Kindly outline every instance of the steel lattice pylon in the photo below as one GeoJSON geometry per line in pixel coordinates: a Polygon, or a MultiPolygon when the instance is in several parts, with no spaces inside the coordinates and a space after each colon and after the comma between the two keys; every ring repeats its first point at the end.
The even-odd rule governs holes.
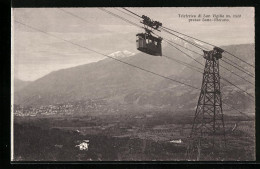
{"type": "Polygon", "coordinates": [[[221,154],[220,154],[226,145],[225,130],[222,107],[222,101],[220,87],[219,62],[219,60],[222,56],[223,50],[215,47],[212,51],[204,51],[204,57],[206,60],[203,76],[202,85],[200,94],[197,106],[193,123],[191,133],[189,137],[189,143],[186,154],[188,160],[213,160],[217,158],[221,158],[221,154]]]}

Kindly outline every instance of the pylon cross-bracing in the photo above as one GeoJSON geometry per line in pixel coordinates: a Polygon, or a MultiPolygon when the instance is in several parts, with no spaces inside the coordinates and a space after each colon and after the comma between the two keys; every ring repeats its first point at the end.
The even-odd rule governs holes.
{"type": "Polygon", "coordinates": [[[186,154],[188,160],[213,160],[217,158],[221,158],[224,149],[226,145],[225,129],[222,106],[222,102],[220,86],[219,61],[222,57],[223,50],[219,48],[215,47],[212,51],[204,51],[204,58],[206,59],[202,83],[201,90],[196,109],[195,116],[193,121],[191,133],[189,137],[189,143],[186,154]]]}

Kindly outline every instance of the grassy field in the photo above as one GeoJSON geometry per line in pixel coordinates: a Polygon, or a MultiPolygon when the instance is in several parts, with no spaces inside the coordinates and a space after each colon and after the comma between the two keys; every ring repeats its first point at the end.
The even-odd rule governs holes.
{"type": "MultiPolygon", "coordinates": [[[[171,161],[186,160],[185,153],[188,142],[187,138],[190,132],[193,112],[179,112],[174,115],[170,112],[147,112],[140,114],[127,113],[120,115],[88,116],[87,115],[75,117],[69,116],[15,117],[14,130],[14,156],[16,161],[133,161],[171,161]],[[75,146],[84,140],[90,140],[89,151],[81,151],[75,146]],[[181,139],[183,142],[179,144],[170,143],[170,140],[181,139]]],[[[255,132],[254,121],[242,121],[242,118],[236,117],[226,117],[226,130],[227,146],[223,151],[225,157],[220,160],[236,161],[241,160],[246,161],[255,160],[255,132]],[[233,130],[235,123],[237,127],[233,130]]],[[[205,156],[204,160],[216,160],[219,158],[214,158],[205,156]]]]}

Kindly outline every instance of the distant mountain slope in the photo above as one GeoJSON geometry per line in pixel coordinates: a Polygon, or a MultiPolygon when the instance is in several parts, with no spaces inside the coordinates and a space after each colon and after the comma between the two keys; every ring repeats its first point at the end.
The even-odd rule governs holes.
{"type": "MultiPolygon", "coordinates": [[[[154,85],[150,91],[144,90],[130,93],[125,97],[125,101],[129,103],[134,104],[141,106],[155,105],[162,108],[181,109],[195,109],[199,95],[199,90],[194,90],[188,87],[174,83],[166,79],[154,85]]],[[[254,102],[251,101],[249,96],[237,88],[222,80],[221,79],[222,94],[223,102],[246,112],[250,113],[254,112],[254,102]]],[[[249,63],[254,64],[254,46],[255,45],[251,44],[241,45],[224,46],[223,48],[249,63]]],[[[169,76],[172,78],[190,84],[199,88],[202,82],[202,74],[195,71],[187,67],[182,70],[180,74],[173,76],[169,76]]],[[[220,67],[220,73],[221,77],[226,79],[235,84],[240,88],[241,88],[254,96],[255,86],[236,76],[230,72],[220,67]]],[[[254,84],[254,78],[251,77],[229,65],[220,60],[221,65],[239,75],[247,79],[254,84]]],[[[223,53],[223,58],[227,57],[231,60],[240,65],[245,69],[250,71],[254,73],[254,68],[250,67],[245,63],[236,59],[232,56],[223,53]]],[[[194,61],[191,64],[201,68],[203,67],[194,61]]],[[[205,59],[201,58],[196,59],[201,63],[205,63],[205,59]]],[[[229,110],[226,106],[223,107],[229,110]]]]}
{"type": "Polygon", "coordinates": [[[22,89],[31,83],[31,81],[25,81],[15,78],[14,79],[14,91],[16,92],[22,89]]]}
{"type": "MultiPolygon", "coordinates": [[[[61,70],[53,72],[35,81],[21,91],[15,93],[15,103],[18,104],[31,105],[29,104],[40,105],[50,104],[89,98],[109,98],[113,96],[125,94],[137,89],[144,88],[162,80],[162,78],[118,62],[108,58],[109,59],[102,60],[98,62],[61,70]]],[[[129,57],[123,57],[119,59],[125,60],[124,61],[165,76],[173,75],[179,73],[183,66],[173,62],[171,62],[167,59],[163,57],[147,55],[143,53],[139,53],[129,57]]],[[[164,53],[170,55],[178,55],[175,51],[170,48],[165,48],[164,53]]]]}
{"type": "MultiPolygon", "coordinates": [[[[111,103],[118,103],[131,106],[132,105],[150,108],[154,107],[164,109],[193,109],[196,105],[199,92],[188,87],[182,85],[123,64],[110,59],[106,59],[98,62],[57,71],[51,73],[42,78],[35,81],[20,91],[15,93],[15,104],[30,105],[43,105],[67,102],[80,100],[102,98],[111,103]]],[[[148,55],[141,53],[127,57],[119,57],[124,61],[141,67],[148,70],[196,86],[200,88],[202,78],[202,74],[174,62],[164,57],[157,57],[148,55]]],[[[252,105],[247,99],[247,97],[236,92],[234,87],[228,85],[223,88],[223,100],[235,105],[239,104],[243,108],[252,105]]],[[[253,64],[254,60],[254,44],[246,44],[240,45],[225,46],[223,48],[241,58],[253,64]]],[[[221,75],[251,93],[255,92],[253,87],[241,80],[230,73],[220,68],[221,75]]],[[[165,55],[188,62],[198,67],[202,67],[179,52],[168,46],[162,51],[165,55]]],[[[230,55],[224,54],[223,57],[227,57],[253,73],[254,70],[230,55]]],[[[249,78],[233,68],[220,61],[221,64],[248,79],[249,78]]],[[[201,57],[197,59],[204,64],[205,60],[201,57]]],[[[252,83],[255,80],[251,78],[252,83]]]]}

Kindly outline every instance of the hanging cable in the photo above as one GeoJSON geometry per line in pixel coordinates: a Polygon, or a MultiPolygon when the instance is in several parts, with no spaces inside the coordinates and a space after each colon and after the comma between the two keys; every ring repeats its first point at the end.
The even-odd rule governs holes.
{"type": "Polygon", "coordinates": [[[237,69],[245,73],[250,76],[250,77],[255,78],[255,76],[251,74],[250,73],[245,71],[238,67],[230,63],[225,60],[221,59],[221,60],[227,64],[228,64],[237,69]]]}
{"type": "MultiPolygon", "coordinates": [[[[163,29],[165,27],[162,27],[163,32],[164,31],[170,34],[175,36],[176,37],[185,41],[198,48],[203,50],[203,48],[207,50],[208,50],[208,49],[202,46],[199,46],[199,45],[195,43],[185,39],[177,35],[170,32],[165,29],[163,29]]],[[[141,18],[143,18],[141,16],[125,8],[122,8],[125,10],[141,18]]]]}
{"type": "Polygon", "coordinates": [[[254,66],[251,64],[250,64],[247,62],[238,57],[231,53],[225,50],[224,49],[225,52],[236,58],[241,61],[254,68],[256,67],[254,66]]]}
{"type": "Polygon", "coordinates": [[[219,65],[219,66],[230,72],[240,78],[253,85],[255,85],[253,83],[243,77],[239,75],[234,72],[233,72],[227,68],[223,66],[220,64],[219,65]]]}
{"type": "MultiPolygon", "coordinates": [[[[237,63],[236,63],[227,57],[223,57],[222,59],[225,59],[232,63],[232,64],[237,65],[237,63]]],[[[242,68],[246,71],[249,71],[243,67],[239,67],[242,68]]],[[[252,74],[254,73],[249,72],[252,74]]]]}
{"type": "Polygon", "coordinates": [[[181,52],[182,53],[196,62],[201,65],[204,66],[203,64],[199,62],[194,58],[192,57],[188,54],[184,52],[175,46],[173,45],[166,39],[165,42],[166,42],[177,50],[181,52]]]}
{"type": "MultiPolygon", "coordinates": [[[[183,46],[172,41],[170,41],[170,40],[163,37],[165,41],[169,41],[167,43],[171,45],[171,46],[173,45],[169,43],[171,43],[176,44],[174,45],[180,46],[180,47],[192,52],[198,55],[203,57],[203,55],[193,50],[190,50],[190,49],[183,46]]],[[[254,85],[254,84],[243,77],[237,74],[229,69],[225,67],[220,64],[219,65],[219,66],[230,72],[240,78],[244,80],[253,85],[254,85]]],[[[191,58],[197,62],[198,62],[197,60],[191,57],[191,58]]],[[[203,66],[203,64],[199,62],[199,64],[203,66]]],[[[177,47],[172,46],[175,48],[177,47]]]]}
{"type": "MultiPolygon", "coordinates": [[[[178,50],[176,47],[169,43],[172,43],[181,47],[194,53],[203,57],[203,55],[195,51],[189,49],[183,46],[173,42],[165,38],[164,39],[165,41],[176,49],[178,50]]],[[[243,77],[237,74],[229,69],[225,67],[220,64],[219,66],[230,72],[240,78],[244,80],[253,85],[254,85],[254,84],[243,77]]],[[[199,62],[195,59],[191,57],[189,58],[191,58],[195,61],[199,63],[199,64],[203,66],[203,64],[199,62]]],[[[187,55],[186,53],[185,55],[187,55]]]]}
{"type": "MultiPolygon", "coordinates": [[[[185,49],[195,53],[201,56],[202,56],[204,55],[200,54],[199,53],[189,49],[190,48],[183,47],[183,46],[173,42],[165,38],[165,39],[169,41],[166,43],[168,43],[173,47],[183,53],[187,56],[187,53],[185,53],[177,48],[171,44],[169,43],[174,43],[174,44],[179,46],[185,49]]],[[[85,19],[78,16],[72,13],[60,8],[57,8],[60,10],[73,16],[79,18],[79,19],[84,21],[85,22],[89,23],[89,22],[85,20],[85,19]]],[[[220,66],[229,71],[233,74],[250,83],[250,84],[254,84],[244,78],[238,75],[230,70],[226,68],[221,65],[220,66]]],[[[197,62],[203,66],[204,65],[200,63],[196,60],[190,56],[189,57],[191,58],[195,61],[197,62]]],[[[129,15],[130,14],[126,13],[127,14],[129,15]]],[[[133,17],[134,16],[130,15],[131,16],[133,17]]],[[[123,12],[122,10],[121,12],[123,12]]],[[[136,18],[135,16],[134,18],[136,18]]]]}
{"type": "Polygon", "coordinates": [[[168,42],[176,45],[187,50],[192,52],[198,55],[203,56],[203,55],[195,51],[190,49],[175,42],[174,42],[171,40],[164,37],[162,38],[168,40],[168,42]]]}
{"type": "MultiPolygon", "coordinates": [[[[256,98],[244,90],[233,83],[222,77],[221,79],[222,79],[232,85],[239,89],[245,93],[249,96],[253,98],[256,98]]],[[[252,101],[254,101],[253,99],[252,101]]]]}
{"type": "MultiPolygon", "coordinates": [[[[169,30],[173,32],[175,32],[182,35],[196,40],[212,46],[215,47],[219,47],[215,45],[209,43],[193,37],[191,36],[187,36],[189,35],[184,34],[172,29],[162,26],[163,28],[169,30]]],[[[255,68],[255,66],[247,62],[231,53],[223,49],[225,52],[241,61],[254,68],[255,68]]]]}
{"type": "Polygon", "coordinates": [[[200,73],[204,73],[201,71],[198,70],[204,70],[200,68],[189,64],[179,60],[173,58],[166,55],[161,55],[163,56],[178,63],[183,65],[187,67],[200,73]]]}
{"type": "MultiPolygon", "coordinates": [[[[162,55],[167,58],[183,65],[191,69],[203,74],[202,70],[203,72],[203,69],[202,68],[196,67],[187,63],[181,61],[165,55],[162,55]]],[[[246,93],[250,96],[254,98],[253,96],[252,96],[244,90],[238,87],[226,79],[224,78],[222,78],[223,80],[236,87],[242,91],[246,93]]],[[[252,101],[253,101],[255,100],[248,98],[252,101]]],[[[221,82],[221,83],[225,84],[222,82],[221,82]]]]}
{"type": "MultiPolygon", "coordinates": [[[[201,40],[197,38],[195,38],[191,36],[187,35],[175,30],[168,28],[164,26],[161,27],[165,29],[163,30],[168,30],[179,34],[185,36],[196,40],[202,42],[211,46],[221,48],[215,45],[201,40]]],[[[255,68],[255,66],[247,62],[231,53],[225,50],[224,50],[225,52],[241,61],[254,68],[255,68]]],[[[122,8],[125,10],[141,18],[142,18],[141,16],[125,8],[122,8]]]]}
{"type": "Polygon", "coordinates": [[[135,15],[136,16],[141,17],[139,18],[143,18],[141,16],[127,9],[123,7],[121,8],[135,15]]]}
{"type": "Polygon", "coordinates": [[[198,39],[187,35],[174,30],[166,27],[162,26],[163,28],[168,30],[179,34],[185,36],[196,40],[202,42],[211,46],[215,47],[215,45],[213,45],[204,41],[198,39]]]}
{"type": "Polygon", "coordinates": [[[79,17],[79,16],[72,13],[68,11],[61,8],[56,8],[64,12],[77,18],[84,21],[85,22],[90,23],[88,21],[81,17],[79,17]]]}
{"type": "Polygon", "coordinates": [[[249,121],[250,120],[256,120],[248,115],[249,114],[244,113],[237,109],[232,106],[229,105],[223,102],[221,103],[225,105],[229,108],[235,110],[241,114],[247,117],[249,121]]]}
{"type": "MultiPolygon", "coordinates": [[[[226,79],[224,80],[238,88],[246,93],[250,96],[252,97],[254,96],[252,96],[248,93],[235,85],[227,80],[226,79]]],[[[115,14],[114,16],[116,16],[128,22],[128,21],[127,19],[123,19],[123,18],[115,14]]],[[[107,10],[108,13],[113,15],[113,13],[112,13],[108,11],[107,10]]],[[[134,22],[129,22],[130,23],[135,25],[137,24],[132,23],[134,22]]],[[[139,25],[136,26],[140,27],[139,26],[139,25]]],[[[185,53],[184,53],[184,54],[188,55],[185,53]]],[[[106,11],[105,9],[104,11],[106,11]]]]}
{"type": "Polygon", "coordinates": [[[133,18],[138,20],[139,22],[140,20],[140,19],[128,13],[118,9],[119,8],[113,8],[116,9],[118,11],[119,11],[133,18]]]}
{"type": "Polygon", "coordinates": [[[166,30],[162,28],[161,30],[162,30],[180,39],[181,39],[186,42],[202,50],[207,49],[205,50],[209,50],[209,49],[199,45],[195,43],[181,37],[177,35],[166,30]]]}
{"type": "MultiPolygon", "coordinates": [[[[247,92],[236,85],[226,79],[222,77],[222,79],[229,83],[230,84],[234,86],[245,93],[249,96],[254,98],[252,95],[247,92]]],[[[191,58],[201,65],[204,66],[203,64],[199,62],[195,59],[191,57],[191,56],[184,52],[179,49],[178,50],[180,51],[190,58],[191,58]]],[[[253,101],[255,100],[250,99],[253,101]]],[[[174,46],[173,46],[173,47],[177,48],[174,46]]]]}
{"type": "MultiPolygon", "coordinates": [[[[249,96],[254,98],[252,95],[247,92],[236,85],[226,79],[222,77],[223,80],[234,86],[245,93],[249,96]]],[[[180,50],[182,53],[186,54],[186,56],[188,56],[193,59],[195,60],[194,58],[193,58],[189,55],[184,52],[183,52],[180,50]]],[[[204,65],[196,60],[199,64],[200,63],[202,66],[204,65]]],[[[253,100],[249,98],[251,101],[255,101],[253,100]]],[[[202,73],[202,72],[201,71],[201,73],[202,73]]]]}
{"type": "MultiPolygon", "coordinates": [[[[203,66],[205,66],[203,64],[199,62],[195,59],[190,56],[186,53],[182,51],[174,46],[176,49],[180,51],[187,56],[191,58],[195,61],[203,66]]],[[[226,81],[234,86],[244,92],[249,95],[249,96],[254,98],[254,97],[242,89],[232,83],[227,80],[226,81]]],[[[122,19],[123,18],[121,17],[119,16],[109,11],[108,10],[108,14],[110,14],[116,16],[117,16],[122,19]]],[[[123,19],[124,20],[128,20],[124,18],[123,19]]],[[[136,25],[135,22],[134,25],[136,25]]],[[[131,23],[130,21],[129,23],[131,23]]]]}
{"type": "MultiPolygon", "coordinates": [[[[105,56],[114,60],[122,63],[133,67],[138,69],[155,75],[169,80],[178,83],[182,84],[195,89],[200,90],[200,89],[194,86],[178,81],[162,75],[156,73],[142,68],[137,66],[123,61],[104,54],[96,51],[92,49],[86,47],[72,42],[67,40],[54,35],[49,33],[33,27],[18,21],[14,20],[15,22],[20,24],[33,30],[35,30],[42,33],[55,38],[66,42],[79,47],[84,49],[88,49],[86,50],[91,51],[98,54],[105,56]]],[[[238,110],[234,109],[232,110],[236,110],[236,111],[238,110]]]]}
{"type": "MultiPolygon", "coordinates": [[[[224,62],[231,65],[241,71],[247,74],[252,77],[254,77],[254,76],[247,72],[241,69],[243,67],[239,68],[236,66],[232,65],[232,64],[225,61],[224,62]]],[[[172,35],[179,37],[177,35],[173,34],[172,35]]],[[[226,58],[224,59],[231,60],[227,58],[226,58]]],[[[237,63],[232,62],[235,64],[237,63]]],[[[188,41],[187,40],[187,42],[188,42],[188,41]]],[[[189,42],[190,42],[190,41],[189,40],[189,42]]],[[[192,42],[191,41],[191,43],[192,43],[192,42]]],[[[193,44],[194,44],[194,43],[193,42],[193,44]]],[[[200,49],[201,49],[201,48],[200,47],[200,49]]],[[[202,50],[203,50],[203,49],[202,48],[202,50]]],[[[208,49],[207,48],[207,50],[208,50],[208,49]]]]}
{"type": "MultiPolygon", "coordinates": [[[[203,47],[199,47],[199,46],[189,41],[185,40],[177,35],[174,34],[174,36],[175,36],[195,46],[196,47],[197,47],[203,50],[202,48],[206,49],[208,48],[203,47]]],[[[201,42],[203,42],[210,45],[215,47],[215,45],[210,44],[206,42],[200,40],[192,37],[190,36],[186,36],[192,38],[201,42]]],[[[242,61],[250,65],[251,66],[250,64],[237,57],[229,52],[225,51],[227,53],[228,53],[242,61]]],[[[129,10],[128,10],[124,8],[122,8],[133,14],[141,18],[141,16],[134,13],[129,10]]],[[[243,91],[243,90],[232,83],[225,79],[227,82],[233,85],[243,91]]],[[[235,110],[243,115],[246,115],[248,118],[248,116],[240,111],[233,108],[233,110],[235,110]]],[[[240,76],[231,71],[230,72],[232,73],[240,77],[240,76]]],[[[181,34],[180,32],[176,32],[178,33],[185,36],[185,34],[181,34]]],[[[168,28],[164,27],[163,28],[170,30],[168,28]]],[[[227,68],[223,67],[224,69],[228,70],[227,68]]],[[[248,95],[251,97],[253,97],[250,94],[248,95]]],[[[243,78],[243,79],[247,81],[247,80],[243,78]]],[[[248,94],[248,93],[244,91],[244,92],[248,94]]],[[[251,81],[250,83],[252,84],[251,81]]]]}
{"type": "Polygon", "coordinates": [[[182,82],[177,80],[172,79],[166,76],[162,75],[159,74],[145,69],[132,64],[121,60],[110,56],[99,52],[89,48],[72,42],[56,36],[47,32],[41,30],[30,26],[23,23],[15,20],[15,22],[16,22],[30,28],[38,31],[53,37],[55,38],[66,42],[72,44],[81,48],[88,49],[86,50],[91,51],[93,52],[107,57],[117,61],[125,64],[136,68],[141,70],[158,76],[175,82],[181,84],[185,85],[192,88],[197,89],[199,90],[200,89],[196,87],[182,82]]]}
{"type": "Polygon", "coordinates": [[[135,23],[120,16],[107,10],[102,8],[97,8],[109,14],[119,18],[131,24],[140,28],[144,28],[143,27],[135,23]]]}

